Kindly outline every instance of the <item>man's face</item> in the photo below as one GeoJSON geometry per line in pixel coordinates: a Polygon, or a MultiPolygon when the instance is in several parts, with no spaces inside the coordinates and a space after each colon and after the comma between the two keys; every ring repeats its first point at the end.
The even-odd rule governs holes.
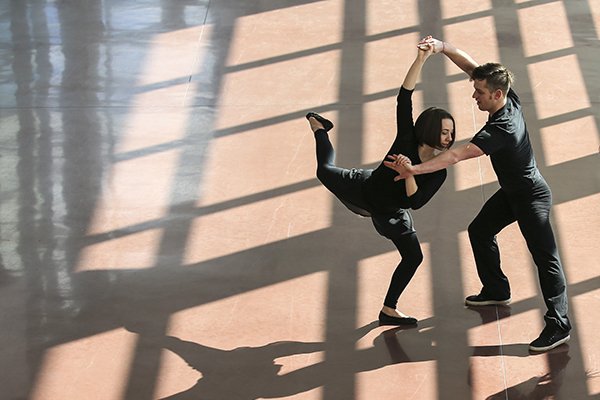
{"type": "Polygon", "coordinates": [[[478,108],[482,111],[489,111],[495,108],[496,104],[493,93],[489,89],[485,80],[473,80],[474,91],[472,96],[476,101],[478,108]]]}

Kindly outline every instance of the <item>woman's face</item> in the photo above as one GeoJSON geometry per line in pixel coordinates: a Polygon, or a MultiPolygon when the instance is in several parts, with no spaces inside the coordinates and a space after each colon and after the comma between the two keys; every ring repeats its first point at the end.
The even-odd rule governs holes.
{"type": "Polygon", "coordinates": [[[454,124],[452,119],[446,118],[447,119],[442,119],[441,124],[441,132],[440,141],[441,145],[444,150],[449,148],[449,146],[452,142],[453,137],[454,133],[454,124]]]}

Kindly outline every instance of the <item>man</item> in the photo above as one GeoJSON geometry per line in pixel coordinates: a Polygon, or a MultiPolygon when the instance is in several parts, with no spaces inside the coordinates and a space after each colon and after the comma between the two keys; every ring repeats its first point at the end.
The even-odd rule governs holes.
{"type": "Polygon", "coordinates": [[[539,337],[530,343],[529,350],[538,352],[550,350],[568,341],[571,325],[568,316],[568,307],[566,283],[549,217],[552,202],[550,189],[537,168],[518,96],[512,89],[513,74],[501,64],[491,63],[479,65],[466,53],[450,44],[427,36],[419,45],[432,46],[435,53],[442,52],[471,78],[474,88],[473,97],[476,101],[479,109],[490,114],[487,123],[468,143],[447,151],[428,161],[417,165],[411,165],[410,160],[403,155],[392,155],[385,165],[399,173],[395,180],[403,179],[409,176],[434,172],[466,159],[489,155],[501,188],[483,205],[479,213],[469,226],[468,231],[479,277],[483,285],[481,293],[467,297],[465,303],[469,306],[505,305],[511,302],[510,285],[500,266],[500,257],[496,236],[503,228],[517,221],[537,268],[542,293],[547,309],[544,328],[539,337]]]}

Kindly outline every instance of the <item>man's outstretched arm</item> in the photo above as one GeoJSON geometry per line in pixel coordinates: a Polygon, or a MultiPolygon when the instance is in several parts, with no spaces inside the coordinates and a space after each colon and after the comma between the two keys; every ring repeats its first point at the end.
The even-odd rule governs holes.
{"type": "Polygon", "coordinates": [[[397,181],[412,175],[417,175],[429,173],[444,169],[463,160],[478,157],[485,154],[479,147],[470,142],[456,148],[445,151],[437,156],[424,163],[413,165],[406,162],[406,157],[402,155],[397,155],[387,156],[391,159],[384,161],[384,165],[389,168],[395,170],[399,174],[393,179],[397,181]]]}

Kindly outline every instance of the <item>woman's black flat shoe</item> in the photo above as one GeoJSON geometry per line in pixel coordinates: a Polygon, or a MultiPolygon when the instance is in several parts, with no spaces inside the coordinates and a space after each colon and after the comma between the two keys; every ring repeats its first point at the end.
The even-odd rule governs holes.
{"type": "Polygon", "coordinates": [[[324,128],[327,132],[333,128],[335,126],[332,122],[325,118],[314,112],[309,112],[306,116],[307,120],[312,117],[314,118],[322,124],[324,128]]]}
{"type": "Polygon", "coordinates": [[[385,325],[414,325],[418,322],[416,318],[410,317],[398,317],[390,316],[382,312],[380,312],[378,317],[380,324],[385,325]]]}

